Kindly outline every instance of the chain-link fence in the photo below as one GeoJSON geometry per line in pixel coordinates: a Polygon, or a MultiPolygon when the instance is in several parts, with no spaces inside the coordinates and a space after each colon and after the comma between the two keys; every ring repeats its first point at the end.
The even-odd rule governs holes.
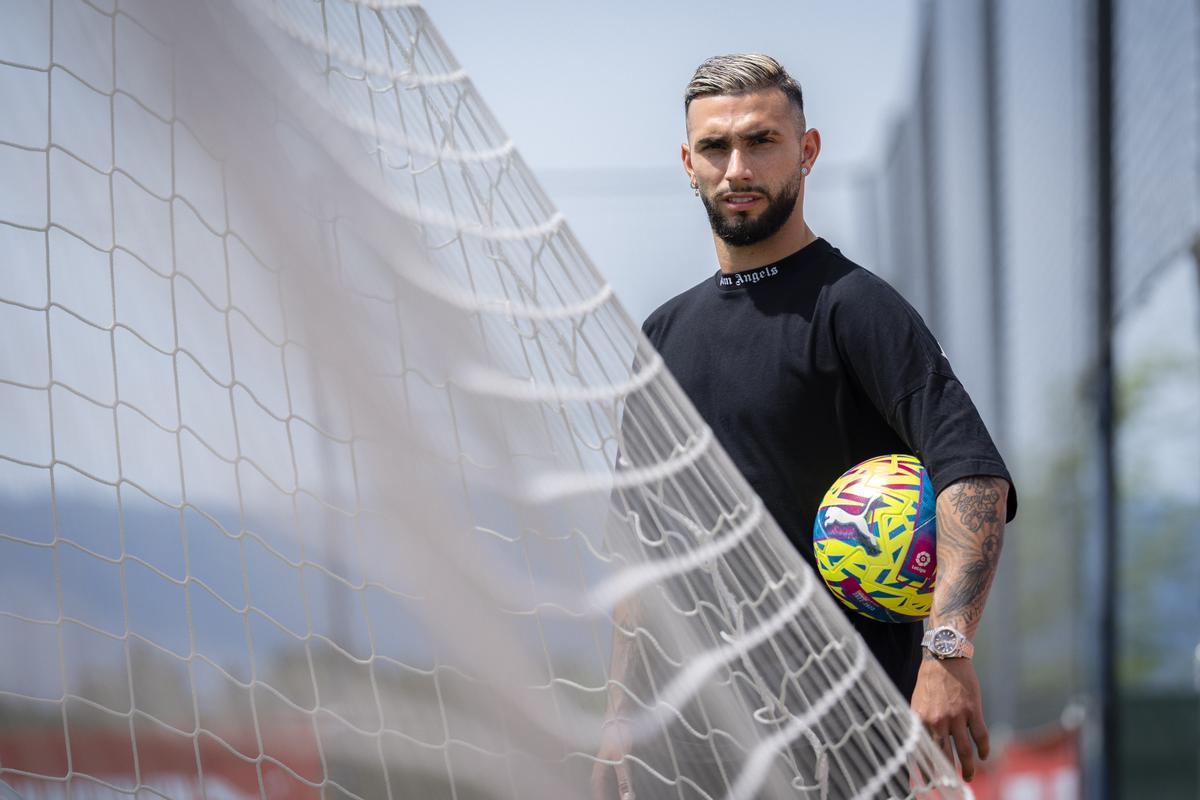
{"type": "MultiPolygon", "coordinates": [[[[862,183],[863,239],[877,241],[878,268],[925,313],[1001,445],[1018,484],[1021,504],[981,634],[979,662],[992,726],[1020,737],[1098,717],[1101,596],[1116,591],[1121,786],[1107,787],[1110,796],[1196,797],[1198,736],[1194,652],[1200,638],[1193,615],[1200,606],[1200,555],[1190,544],[1200,532],[1200,402],[1200,7],[1192,0],[1113,0],[1111,85],[1100,85],[1096,0],[1041,3],[1034,0],[931,1],[924,10],[915,98],[896,126],[882,167],[862,183]],[[1118,551],[1116,588],[1102,585],[1101,357],[1105,337],[1113,348],[1118,551]],[[1101,334],[1097,292],[1110,215],[1114,272],[1114,324],[1101,334]],[[1102,159],[1097,100],[1106,91],[1112,102],[1111,154],[1102,159]],[[1096,203],[1103,169],[1109,170],[1115,201],[1109,210],[1096,203]]],[[[1101,782],[1090,770],[1082,776],[1085,788],[1101,782]]]]}

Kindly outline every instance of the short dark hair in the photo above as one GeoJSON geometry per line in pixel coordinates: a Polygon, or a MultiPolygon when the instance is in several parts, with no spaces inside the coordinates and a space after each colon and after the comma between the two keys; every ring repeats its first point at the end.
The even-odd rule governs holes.
{"type": "Polygon", "coordinates": [[[777,88],[784,92],[797,111],[802,131],[805,127],[803,95],[799,84],[775,58],[761,53],[719,55],[706,59],[695,71],[684,93],[685,115],[692,101],[698,97],[717,95],[739,95],[770,88],[777,88]]]}

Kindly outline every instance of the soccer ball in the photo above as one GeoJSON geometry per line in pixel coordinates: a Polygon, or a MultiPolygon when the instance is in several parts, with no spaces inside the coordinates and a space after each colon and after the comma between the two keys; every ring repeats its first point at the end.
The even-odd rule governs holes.
{"type": "Polygon", "coordinates": [[[835,481],[823,499],[814,522],[814,549],[819,573],[835,596],[846,606],[870,618],[887,622],[915,622],[929,616],[936,573],[936,550],[935,493],[922,463],[913,456],[896,454],[872,458],[853,467],[835,481]]]}

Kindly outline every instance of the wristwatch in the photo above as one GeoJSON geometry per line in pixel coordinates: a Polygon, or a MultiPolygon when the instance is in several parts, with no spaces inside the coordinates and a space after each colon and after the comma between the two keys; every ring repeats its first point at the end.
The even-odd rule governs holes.
{"type": "Polygon", "coordinates": [[[951,626],[945,625],[926,631],[920,645],[927,649],[931,655],[940,660],[950,658],[971,658],[974,650],[973,644],[960,632],[951,626]]]}

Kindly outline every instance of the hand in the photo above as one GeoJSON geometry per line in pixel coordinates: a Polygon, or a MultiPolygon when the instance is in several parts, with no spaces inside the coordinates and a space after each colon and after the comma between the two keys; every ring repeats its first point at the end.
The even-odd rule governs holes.
{"type": "Polygon", "coordinates": [[[628,764],[623,760],[630,753],[632,738],[629,724],[625,719],[605,719],[599,750],[596,757],[606,762],[619,762],[615,764],[597,762],[593,768],[591,782],[591,800],[636,800],[629,772],[628,764]]]}
{"type": "Polygon", "coordinates": [[[988,732],[983,718],[980,688],[971,659],[959,658],[940,660],[926,656],[921,665],[912,700],[912,707],[924,723],[935,743],[939,745],[953,766],[956,753],[962,768],[962,776],[967,782],[973,778],[975,770],[974,749],[981,760],[986,759],[989,752],[988,732]]]}

